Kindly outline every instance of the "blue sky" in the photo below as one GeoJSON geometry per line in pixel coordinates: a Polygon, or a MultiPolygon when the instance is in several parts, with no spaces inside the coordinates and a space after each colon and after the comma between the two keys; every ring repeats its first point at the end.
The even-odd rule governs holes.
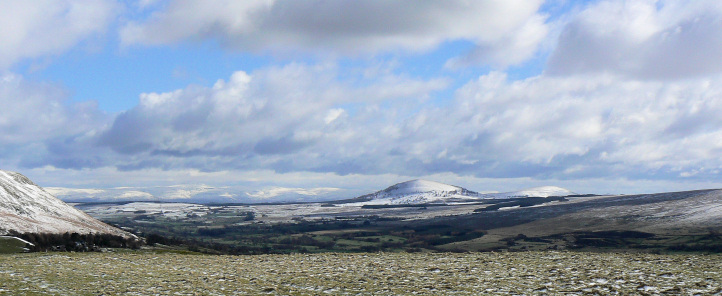
{"type": "Polygon", "coordinates": [[[139,196],[173,199],[194,198],[248,200],[346,198],[417,177],[463,186],[476,191],[504,191],[551,184],[586,193],[633,193],[722,187],[722,121],[718,115],[722,109],[722,5],[714,1],[443,1],[167,1],[49,0],[0,3],[0,23],[4,28],[0,38],[0,161],[2,169],[22,172],[40,184],[76,196],[102,192],[104,197],[134,192],[139,196]]]}

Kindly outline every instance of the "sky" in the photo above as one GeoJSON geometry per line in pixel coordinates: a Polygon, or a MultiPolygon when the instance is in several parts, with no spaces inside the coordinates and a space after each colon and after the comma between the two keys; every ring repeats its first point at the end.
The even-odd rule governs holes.
{"type": "Polygon", "coordinates": [[[474,191],[509,191],[543,185],[559,186],[581,193],[646,193],[722,187],[722,3],[714,0],[684,1],[658,0],[600,1],[542,0],[415,1],[149,0],[62,0],[0,1],[0,142],[0,169],[20,172],[65,199],[92,198],[255,201],[349,198],[384,188],[398,182],[420,178],[462,186],[474,191]]]}

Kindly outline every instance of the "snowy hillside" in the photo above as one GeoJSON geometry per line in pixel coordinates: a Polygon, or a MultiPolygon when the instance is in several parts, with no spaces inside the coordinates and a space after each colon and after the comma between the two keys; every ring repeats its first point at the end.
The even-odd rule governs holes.
{"type": "Polygon", "coordinates": [[[474,202],[483,199],[496,199],[526,197],[536,197],[565,196],[575,194],[575,193],[563,188],[552,186],[537,187],[516,191],[500,193],[486,193],[482,194],[461,187],[425,180],[413,180],[405,182],[399,183],[377,192],[356,198],[352,202],[347,204],[352,206],[373,205],[393,205],[416,204],[439,203],[444,204],[466,202],[474,202]]]}
{"type": "Polygon", "coordinates": [[[54,233],[76,232],[81,233],[106,233],[124,236],[132,235],[95,219],[56,198],[35,184],[26,177],[18,173],[0,170],[0,234],[6,233],[10,230],[21,232],[54,233]]]}
{"type": "Polygon", "coordinates": [[[553,186],[541,186],[517,191],[498,193],[482,194],[481,197],[484,198],[504,198],[527,197],[539,197],[560,196],[565,196],[577,194],[567,189],[559,187],[553,186]]]}
{"type": "Polygon", "coordinates": [[[371,205],[390,205],[413,204],[436,203],[461,202],[466,201],[475,201],[479,199],[479,194],[461,187],[449,185],[432,181],[422,180],[413,180],[396,184],[385,189],[371,194],[358,197],[359,202],[354,204],[371,205]]]}

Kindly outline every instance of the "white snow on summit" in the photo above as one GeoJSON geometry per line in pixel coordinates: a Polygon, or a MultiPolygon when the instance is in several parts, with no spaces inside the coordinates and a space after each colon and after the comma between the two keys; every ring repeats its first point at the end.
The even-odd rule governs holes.
{"type": "Polygon", "coordinates": [[[396,184],[385,189],[371,194],[359,197],[360,202],[348,205],[389,205],[412,204],[438,203],[474,201],[479,199],[479,194],[461,187],[425,180],[413,180],[396,184]]]}
{"type": "Polygon", "coordinates": [[[382,191],[388,194],[410,194],[424,192],[449,192],[464,191],[465,189],[457,186],[449,185],[437,182],[424,180],[413,180],[405,182],[396,184],[382,191]]]}
{"type": "Polygon", "coordinates": [[[48,233],[63,233],[67,232],[88,233],[105,233],[129,237],[133,235],[110,226],[63,202],[32,182],[26,177],[18,173],[0,170],[0,234],[7,233],[10,229],[19,232],[48,233]]]}
{"type": "Polygon", "coordinates": [[[535,187],[518,191],[499,193],[486,193],[482,194],[460,187],[427,180],[413,180],[405,182],[399,183],[389,187],[384,190],[356,198],[356,202],[345,204],[351,206],[376,205],[393,205],[416,204],[439,203],[445,204],[450,203],[465,203],[479,201],[482,199],[499,199],[508,198],[531,197],[565,196],[575,194],[575,193],[563,188],[552,186],[535,187]]]}

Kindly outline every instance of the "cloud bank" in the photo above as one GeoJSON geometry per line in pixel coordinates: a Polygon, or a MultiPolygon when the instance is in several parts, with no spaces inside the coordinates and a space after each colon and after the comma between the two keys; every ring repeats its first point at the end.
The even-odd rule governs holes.
{"type": "Polygon", "coordinates": [[[569,75],[584,73],[618,73],[632,78],[669,80],[718,74],[722,71],[722,3],[715,1],[602,1],[587,8],[565,26],[558,41],[558,45],[549,60],[548,74],[569,75]]]}
{"type": "MultiPolygon", "coordinates": [[[[220,81],[210,88],[190,88],[167,93],[142,95],[138,106],[117,116],[109,127],[91,138],[96,150],[108,149],[114,152],[102,162],[127,170],[153,168],[171,169],[190,168],[212,171],[228,169],[251,170],[270,168],[280,172],[304,171],[343,174],[396,174],[419,175],[449,172],[485,177],[579,178],[609,176],[635,178],[711,177],[719,173],[722,162],[713,158],[722,148],[722,121],[718,115],[722,110],[720,80],[665,82],[635,80],[613,75],[591,75],[576,77],[539,76],[519,81],[509,81],[505,74],[497,72],[482,76],[458,89],[451,104],[438,107],[411,108],[416,96],[424,96],[445,85],[432,81],[406,81],[411,84],[427,86],[408,98],[396,97],[395,104],[383,109],[372,100],[365,102],[357,97],[385,96],[384,87],[349,87],[327,72],[332,70],[293,65],[252,74],[237,72],[227,81],[220,81]],[[330,77],[326,80],[304,81],[301,77],[330,77]],[[313,104],[308,104],[307,97],[317,98],[313,104]],[[344,107],[353,102],[354,108],[344,107]]],[[[75,162],[80,165],[94,163],[89,159],[75,162]]],[[[84,154],[95,158],[102,153],[84,154]]]]}
{"type": "Polygon", "coordinates": [[[55,1],[51,0],[40,0],[36,1],[4,1],[0,6],[0,34],[0,70],[6,69],[21,60],[59,54],[68,50],[80,42],[98,34],[103,33],[114,19],[120,7],[115,1],[95,0],[82,1],[72,0],[55,1]]]}
{"type": "MultiPolygon", "coordinates": [[[[414,1],[412,5],[403,1],[142,1],[126,7],[110,1],[46,1],[37,8],[15,3],[0,3],[0,24],[16,29],[0,32],[0,160],[9,168],[65,172],[74,177],[90,172],[127,177],[134,172],[152,172],[165,182],[189,181],[180,171],[223,176],[223,180],[265,178],[254,190],[247,182],[234,192],[212,186],[208,188],[181,188],[168,194],[179,199],[194,195],[279,197],[284,194],[304,195],[307,190],[335,187],[318,180],[331,177],[355,179],[387,176],[455,176],[460,181],[477,180],[576,181],[609,179],[645,182],[692,182],[717,185],[722,168],[722,50],[722,5],[714,1],[632,1],[594,1],[554,16],[553,25],[542,1],[414,1]],[[119,49],[129,51],[218,42],[227,52],[271,56],[279,60],[249,69],[235,69],[215,82],[139,94],[134,108],[113,114],[100,111],[96,102],[75,102],[71,91],[58,84],[40,81],[30,73],[18,74],[13,65],[59,55],[105,33],[119,38],[119,49]],[[438,72],[416,73],[405,57],[437,56],[438,72]],[[297,173],[312,176],[307,186],[293,183],[297,173]],[[544,68],[536,72],[524,67],[530,63],[544,68]],[[285,184],[269,183],[282,174],[285,184]]],[[[481,191],[489,189],[461,184],[481,191]]]]}
{"type": "Polygon", "coordinates": [[[542,0],[484,1],[308,1],[270,0],[248,1],[201,1],[185,0],[169,2],[163,9],[152,14],[149,18],[128,23],[121,31],[121,39],[124,44],[162,45],[194,40],[213,39],[232,50],[288,54],[297,51],[304,53],[343,55],[373,54],[398,51],[421,52],[433,49],[445,42],[462,40],[474,43],[478,48],[467,57],[451,61],[455,65],[472,62],[480,62],[502,66],[519,63],[532,56],[547,32],[544,16],[538,13],[542,0]]]}

